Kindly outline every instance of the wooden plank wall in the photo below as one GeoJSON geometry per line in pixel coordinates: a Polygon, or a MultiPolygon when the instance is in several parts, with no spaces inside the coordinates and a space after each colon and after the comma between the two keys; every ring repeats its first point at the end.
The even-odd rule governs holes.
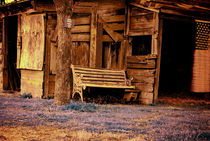
{"type": "Polygon", "coordinates": [[[157,70],[157,59],[160,54],[159,54],[158,50],[159,42],[160,38],[158,37],[159,33],[159,20],[158,13],[148,10],[140,8],[134,6],[130,6],[128,9],[128,18],[127,25],[128,27],[126,33],[129,37],[129,41],[130,45],[128,46],[127,55],[127,72],[129,76],[134,78],[133,83],[136,87],[136,89],[140,90],[141,94],[139,98],[139,101],[144,104],[152,104],[154,101],[155,93],[157,93],[156,89],[158,89],[158,85],[155,85],[159,83],[159,82],[157,78],[159,78],[159,73],[158,75],[159,70],[157,70]],[[152,36],[151,45],[151,54],[150,54],[143,56],[142,55],[138,56],[131,56],[132,54],[132,37],[137,36],[144,36],[146,35],[150,35],[152,36]]]}
{"type": "Polygon", "coordinates": [[[132,83],[135,85],[136,89],[140,90],[141,92],[140,98],[139,100],[144,104],[149,104],[153,103],[154,84],[155,79],[156,65],[156,56],[148,55],[146,56],[131,56],[127,57],[127,72],[130,77],[133,77],[133,79],[132,83]]]}
{"type": "Polygon", "coordinates": [[[154,16],[154,12],[139,8],[135,7],[132,7],[130,13],[131,11],[130,15],[130,19],[129,32],[129,36],[147,35],[151,35],[153,34],[154,22],[153,18],[154,16]]]}
{"type": "Polygon", "coordinates": [[[73,56],[72,61],[73,59],[73,64],[78,64],[82,66],[88,66],[93,67],[93,64],[96,63],[95,67],[102,67],[110,69],[119,69],[119,57],[120,41],[117,41],[119,37],[123,37],[124,30],[125,12],[125,4],[124,0],[120,0],[112,1],[108,0],[104,1],[100,0],[96,0],[86,1],[80,0],[75,2],[75,6],[79,9],[89,8],[91,11],[95,10],[97,15],[95,19],[97,26],[96,28],[97,40],[102,40],[102,48],[100,51],[100,43],[94,43],[97,44],[97,48],[93,49],[95,45],[91,43],[93,34],[93,30],[93,26],[91,26],[92,21],[91,17],[93,13],[87,14],[87,10],[83,10],[86,14],[86,15],[80,11],[80,14],[75,14],[75,27],[72,28],[72,33],[73,45],[72,52],[76,52],[78,56],[73,56]],[[100,39],[100,31],[102,27],[102,33],[103,31],[102,39],[100,39]],[[92,53],[95,49],[97,53],[92,53]],[[98,62],[93,62],[95,58],[98,62]],[[79,54],[79,48],[81,49],[79,54]],[[79,61],[83,59],[85,61],[79,61]],[[81,58],[80,60],[77,58],[81,58]],[[73,43],[76,42],[78,43],[73,43]]]}
{"type": "Polygon", "coordinates": [[[72,42],[73,40],[72,49],[72,62],[74,65],[87,66],[85,67],[89,66],[89,59],[90,41],[90,14],[74,14],[74,18],[75,24],[73,28],[72,29],[72,42]]]}

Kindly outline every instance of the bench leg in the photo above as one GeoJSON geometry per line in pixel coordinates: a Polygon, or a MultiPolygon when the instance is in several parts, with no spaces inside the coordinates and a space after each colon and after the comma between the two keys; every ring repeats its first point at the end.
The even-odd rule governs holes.
{"type": "Polygon", "coordinates": [[[72,98],[72,100],[77,92],[80,96],[82,103],[83,101],[83,89],[82,88],[76,91],[73,91],[72,98]]]}

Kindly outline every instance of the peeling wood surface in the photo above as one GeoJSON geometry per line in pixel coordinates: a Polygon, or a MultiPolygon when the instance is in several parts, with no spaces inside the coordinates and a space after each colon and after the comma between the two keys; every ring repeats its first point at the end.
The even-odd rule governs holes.
{"type": "Polygon", "coordinates": [[[22,16],[21,19],[21,23],[22,43],[21,59],[20,66],[21,69],[41,70],[43,69],[44,50],[45,42],[45,31],[44,16],[42,15],[35,15],[33,16],[22,16]]]}

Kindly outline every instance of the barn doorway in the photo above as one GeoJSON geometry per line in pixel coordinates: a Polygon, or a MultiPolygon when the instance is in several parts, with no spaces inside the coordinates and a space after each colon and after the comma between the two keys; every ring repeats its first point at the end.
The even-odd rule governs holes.
{"type": "Polygon", "coordinates": [[[4,78],[4,85],[3,83],[4,90],[19,91],[20,91],[20,71],[16,69],[17,55],[17,30],[18,20],[17,16],[11,16],[6,19],[6,23],[4,24],[8,24],[4,27],[8,29],[5,30],[6,32],[5,36],[7,36],[6,39],[7,39],[5,42],[5,48],[6,52],[4,58],[5,58],[4,67],[4,75],[3,80],[4,78]]]}
{"type": "Polygon", "coordinates": [[[194,42],[195,33],[194,30],[195,27],[193,22],[189,21],[164,20],[163,23],[162,49],[161,60],[160,74],[159,91],[159,95],[165,95],[163,96],[170,95],[185,94],[189,94],[191,85],[192,73],[193,58],[194,42]]]}

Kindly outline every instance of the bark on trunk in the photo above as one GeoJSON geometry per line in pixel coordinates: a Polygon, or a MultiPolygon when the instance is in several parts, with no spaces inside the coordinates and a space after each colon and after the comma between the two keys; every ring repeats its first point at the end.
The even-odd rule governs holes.
{"type": "Polygon", "coordinates": [[[61,105],[66,104],[69,102],[71,90],[72,84],[71,86],[72,78],[70,65],[71,63],[71,49],[72,45],[71,38],[71,29],[67,28],[64,27],[64,21],[65,17],[71,17],[72,13],[71,11],[73,3],[73,0],[54,0],[54,3],[56,7],[57,14],[57,18],[58,38],[58,45],[56,59],[56,77],[55,86],[54,103],[58,105],[61,105]]]}

